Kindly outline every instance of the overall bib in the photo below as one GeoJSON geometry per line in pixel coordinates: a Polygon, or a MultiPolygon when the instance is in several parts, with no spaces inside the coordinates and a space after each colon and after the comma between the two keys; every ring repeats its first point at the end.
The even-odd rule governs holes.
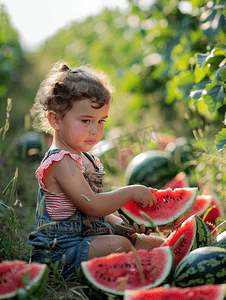
{"type": "MultiPolygon", "coordinates": [[[[35,261],[48,264],[50,266],[58,261],[58,267],[62,272],[61,274],[66,278],[72,275],[76,275],[76,271],[82,261],[87,260],[88,251],[92,241],[96,235],[105,235],[114,234],[114,230],[110,224],[106,222],[106,217],[89,217],[77,209],[72,216],[62,219],[51,218],[48,213],[46,208],[42,190],[39,187],[36,212],[35,230],[29,235],[29,242],[33,247],[31,258],[31,261],[35,261]],[[48,226],[48,224],[55,222],[54,224],[48,226]]],[[[83,153],[92,163],[96,171],[97,172],[89,172],[83,164],[85,170],[82,174],[95,194],[103,191],[102,181],[105,174],[103,171],[100,171],[92,155],[88,153],[83,153]]],[[[48,151],[42,162],[42,163],[52,155],[59,153],[62,150],[58,149],[48,151]]]]}

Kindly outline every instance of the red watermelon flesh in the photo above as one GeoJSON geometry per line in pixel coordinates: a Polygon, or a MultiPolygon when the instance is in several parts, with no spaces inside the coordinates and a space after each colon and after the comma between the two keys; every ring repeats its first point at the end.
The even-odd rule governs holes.
{"type": "Polygon", "coordinates": [[[172,273],[173,259],[173,255],[170,247],[159,247],[149,251],[141,249],[136,251],[136,259],[133,251],[126,253],[114,253],[104,257],[98,257],[81,263],[80,277],[80,281],[85,279],[84,283],[94,287],[97,290],[104,293],[110,293],[119,295],[123,295],[125,290],[128,289],[135,290],[140,288],[143,289],[151,288],[162,284],[167,281],[172,273]],[[141,271],[143,274],[145,282],[142,282],[137,262],[138,258],[140,262],[141,271]],[[124,285],[119,289],[119,286],[122,281],[125,281],[124,285]]]}
{"type": "Polygon", "coordinates": [[[196,236],[196,222],[194,217],[192,217],[183,222],[180,228],[172,232],[169,236],[161,246],[169,246],[173,249],[174,257],[174,270],[178,264],[182,259],[191,249],[196,236]],[[182,239],[176,247],[174,248],[175,243],[176,244],[180,237],[184,236],[182,239]]]}
{"type": "Polygon", "coordinates": [[[181,172],[175,176],[172,180],[165,185],[164,185],[163,189],[171,188],[173,189],[178,188],[189,187],[189,181],[187,176],[185,172],[181,172]]]}
{"type": "Polygon", "coordinates": [[[15,297],[16,293],[19,288],[25,288],[25,284],[24,284],[22,279],[25,275],[26,280],[30,282],[36,281],[37,289],[39,286],[41,291],[41,280],[43,280],[43,285],[45,284],[46,278],[48,274],[47,267],[46,265],[37,263],[33,263],[29,264],[24,261],[14,260],[12,261],[3,261],[0,265],[0,299],[6,299],[15,297]],[[30,274],[27,278],[25,274],[30,274]]]}
{"type": "Polygon", "coordinates": [[[158,300],[179,300],[183,299],[194,300],[223,300],[226,294],[226,284],[208,284],[206,285],[191,287],[184,288],[176,287],[166,287],[162,286],[143,291],[144,290],[131,291],[127,290],[125,293],[124,300],[147,300],[151,299],[158,300]]]}
{"type": "MultiPolygon", "coordinates": [[[[216,220],[219,216],[221,219],[225,219],[224,209],[223,208],[222,204],[220,200],[217,196],[216,194],[212,193],[211,192],[212,200],[210,204],[210,208],[212,208],[207,215],[204,220],[204,221],[207,225],[210,231],[211,231],[215,228],[217,224],[216,225],[216,220]]],[[[200,217],[203,219],[204,215],[204,212],[200,217]]]]}
{"type": "Polygon", "coordinates": [[[142,207],[141,203],[130,201],[121,208],[120,212],[126,216],[126,217],[139,225],[144,224],[147,228],[150,227],[150,222],[140,213],[143,212],[152,220],[155,225],[157,225],[160,231],[164,231],[172,229],[180,225],[185,219],[191,210],[194,204],[197,194],[197,188],[179,188],[173,190],[169,188],[165,190],[154,190],[153,192],[158,202],[151,207],[142,207]]]}
{"type": "Polygon", "coordinates": [[[188,218],[192,215],[196,214],[202,218],[201,215],[202,217],[210,205],[211,204],[212,196],[210,195],[198,195],[196,199],[195,203],[191,211],[187,217],[188,218]]]}

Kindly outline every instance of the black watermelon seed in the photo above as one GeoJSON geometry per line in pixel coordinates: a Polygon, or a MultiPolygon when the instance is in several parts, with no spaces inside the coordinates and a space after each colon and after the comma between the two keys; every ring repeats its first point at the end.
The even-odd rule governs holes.
{"type": "Polygon", "coordinates": [[[100,279],[103,275],[104,274],[100,274],[100,279]]]}
{"type": "Polygon", "coordinates": [[[101,267],[104,265],[100,264],[97,266],[101,267]]]}
{"type": "Polygon", "coordinates": [[[116,266],[115,264],[114,268],[118,267],[116,266]]]}
{"type": "Polygon", "coordinates": [[[108,281],[111,281],[110,277],[109,279],[108,277],[108,281]]]}
{"type": "Polygon", "coordinates": [[[170,196],[170,199],[172,199],[172,196],[170,196]]]}
{"type": "Polygon", "coordinates": [[[123,264],[122,263],[121,268],[123,268],[123,264]]]}

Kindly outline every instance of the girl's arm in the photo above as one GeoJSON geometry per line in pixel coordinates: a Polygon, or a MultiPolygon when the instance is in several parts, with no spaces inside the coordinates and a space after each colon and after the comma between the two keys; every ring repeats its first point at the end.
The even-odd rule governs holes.
{"type": "Polygon", "coordinates": [[[90,216],[106,216],[116,211],[129,201],[132,200],[140,203],[145,207],[152,206],[156,200],[150,189],[141,185],[135,185],[123,187],[118,189],[114,191],[95,194],[93,192],[89,185],[85,179],[77,163],[73,159],[66,155],[60,162],[54,163],[50,166],[51,170],[51,174],[59,187],[62,191],[66,193],[75,206],[79,208],[81,211],[90,216]],[[86,200],[82,195],[87,196],[86,200]],[[88,202],[87,197],[89,200],[88,202]]]}

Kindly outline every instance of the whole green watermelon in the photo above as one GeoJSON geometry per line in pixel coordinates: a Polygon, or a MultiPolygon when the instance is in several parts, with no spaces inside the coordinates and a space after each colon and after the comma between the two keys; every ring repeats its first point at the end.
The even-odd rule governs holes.
{"type": "Polygon", "coordinates": [[[159,150],[151,150],[139,154],[130,162],[126,170],[125,175],[125,180],[127,185],[137,184],[141,184],[146,186],[155,188],[159,189],[163,187],[167,183],[176,176],[178,170],[171,157],[169,153],[159,150]]]}
{"type": "Polygon", "coordinates": [[[178,166],[184,171],[188,171],[194,167],[194,163],[195,157],[194,152],[194,148],[192,144],[190,139],[185,137],[181,137],[174,140],[176,141],[170,143],[166,146],[165,151],[169,151],[172,156],[174,163],[178,166]]]}

